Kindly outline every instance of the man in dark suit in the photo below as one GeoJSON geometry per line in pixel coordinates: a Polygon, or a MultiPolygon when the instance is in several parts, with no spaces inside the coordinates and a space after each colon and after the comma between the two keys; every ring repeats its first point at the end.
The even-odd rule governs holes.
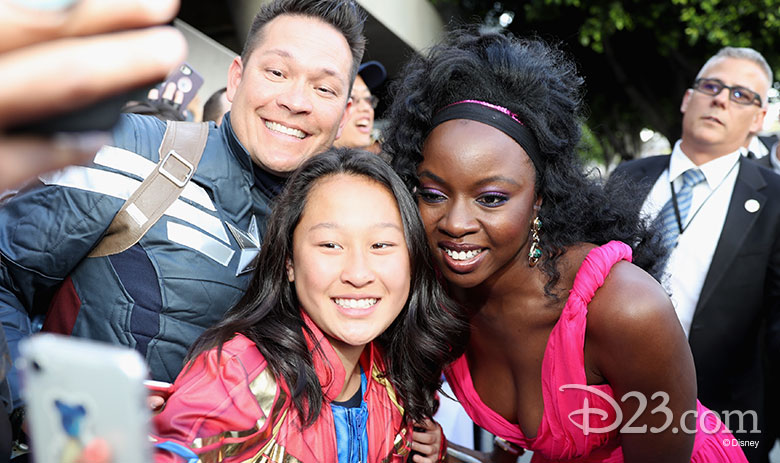
{"type": "Polygon", "coordinates": [[[753,49],[727,47],[711,58],[702,68],[692,88],[686,91],[681,106],[683,115],[682,138],[675,144],[672,154],[630,161],[618,167],[612,178],[625,177],[646,187],[642,211],[650,220],[658,220],[670,249],[662,281],[672,299],[684,330],[688,336],[697,371],[698,397],[704,405],[717,412],[739,440],[750,462],[765,461],[769,442],[759,442],[765,426],[765,395],[764,384],[762,354],[777,359],[780,354],[780,177],[748,160],[743,145],[749,133],[756,133],[761,127],[766,111],[767,92],[771,84],[771,70],[762,56],[753,49]]]}

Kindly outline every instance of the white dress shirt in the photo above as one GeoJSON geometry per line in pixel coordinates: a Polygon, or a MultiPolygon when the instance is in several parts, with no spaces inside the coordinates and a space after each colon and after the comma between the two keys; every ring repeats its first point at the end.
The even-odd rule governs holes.
{"type": "MultiPolygon", "coordinates": [[[[738,172],[740,156],[744,155],[744,147],[732,153],[707,162],[698,166],[707,180],[693,187],[691,205],[678,244],[671,252],[662,277],[662,284],[669,294],[686,335],[689,335],[693,315],[724,224],[738,172]]],[[[698,167],[681,151],[679,139],[673,149],[669,164],[652,188],[643,205],[642,212],[644,216],[654,220],[663,207],[671,198],[670,181],[674,180],[675,192],[679,191],[682,185],[682,173],[691,168],[698,167]]]]}

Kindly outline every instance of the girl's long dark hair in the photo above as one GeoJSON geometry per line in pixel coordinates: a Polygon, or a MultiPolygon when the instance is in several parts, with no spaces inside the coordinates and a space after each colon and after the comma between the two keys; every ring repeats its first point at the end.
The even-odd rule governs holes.
{"type": "Polygon", "coordinates": [[[441,369],[463,352],[452,348],[458,339],[468,335],[468,326],[441,287],[435,276],[422,222],[414,199],[401,180],[387,163],[374,154],[351,149],[334,148],[307,161],[292,175],[273,209],[255,271],[245,295],[224,317],[217,325],[205,331],[190,349],[189,359],[204,351],[215,347],[219,348],[239,332],[254,341],[268,362],[273,373],[290,387],[295,406],[306,425],[312,424],[319,415],[323,401],[323,393],[304,336],[305,326],[293,286],[287,279],[285,260],[292,256],[294,231],[301,218],[310,190],[320,180],[331,175],[344,174],[366,177],[386,187],[396,199],[400,212],[411,264],[411,280],[409,297],[399,316],[376,341],[385,354],[386,376],[394,386],[405,409],[405,420],[419,420],[433,415],[436,405],[435,392],[441,386],[441,369]]]}
{"type": "Polygon", "coordinates": [[[635,264],[658,276],[660,257],[665,253],[653,227],[640,219],[635,185],[624,184],[608,193],[600,182],[588,176],[577,153],[580,136],[583,79],[577,74],[575,65],[563,52],[537,39],[522,39],[498,33],[484,33],[463,29],[451,32],[443,43],[432,48],[426,55],[414,57],[402,72],[403,78],[392,85],[393,102],[386,114],[388,121],[383,147],[392,157],[394,167],[411,188],[417,185],[416,168],[422,160],[423,143],[432,129],[431,117],[445,105],[464,100],[480,100],[505,107],[517,115],[536,137],[545,166],[544,172],[536,171],[536,192],[544,199],[539,215],[543,225],[539,240],[543,254],[539,267],[549,278],[544,290],[548,296],[557,297],[553,290],[560,277],[558,262],[568,246],[582,241],[602,245],[611,240],[621,240],[633,247],[635,264]]]}

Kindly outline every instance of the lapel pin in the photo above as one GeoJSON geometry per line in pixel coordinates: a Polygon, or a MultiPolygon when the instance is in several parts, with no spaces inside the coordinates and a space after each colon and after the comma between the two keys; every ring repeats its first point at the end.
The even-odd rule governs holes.
{"type": "Polygon", "coordinates": [[[760,208],[760,204],[757,200],[753,199],[748,199],[744,204],[745,209],[750,213],[754,213],[758,211],[760,208]]]}

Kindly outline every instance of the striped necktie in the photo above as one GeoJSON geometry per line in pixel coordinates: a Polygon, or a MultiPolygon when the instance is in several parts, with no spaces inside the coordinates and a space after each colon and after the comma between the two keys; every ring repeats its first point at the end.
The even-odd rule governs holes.
{"type": "Polygon", "coordinates": [[[683,185],[676,194],[677,202],[680,218],[680,223],[679,225],[675,213],[674,200],[674,196],[665,204],[658,216],[660,222],[663,235],[663,242],[665,247],[670,250],[676,246],[680,233],[681,224],[685,225],[691,204],[693,187],[705,180],[704,174],[697,168],[686,170],[682,175],[683,185]]]}

